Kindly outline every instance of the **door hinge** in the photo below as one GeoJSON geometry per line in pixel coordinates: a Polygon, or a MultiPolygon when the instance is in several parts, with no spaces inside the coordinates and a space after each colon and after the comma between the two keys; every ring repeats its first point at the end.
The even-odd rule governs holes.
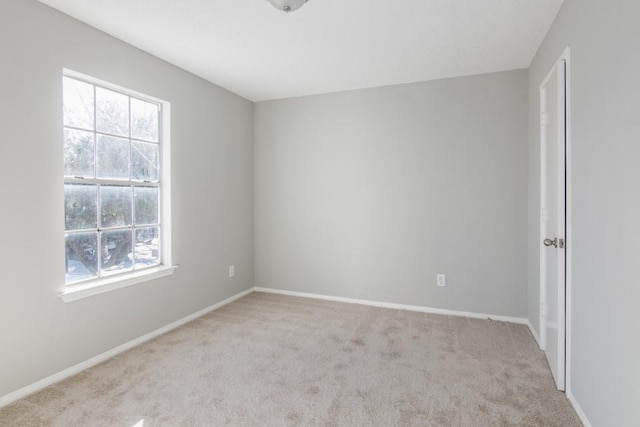
{"type": "Polygon", "coordinates": [[[541,124],[543,125],[547,125],[549,120],[549,116],[547,112],[541,112],[541,124]]]}
{"type": "Polygon", "coordinates": [[[540,306],[540,312],[542,317],[546,317],[547,315],[547,305],[545,303],[541,303],[540,306]]]}

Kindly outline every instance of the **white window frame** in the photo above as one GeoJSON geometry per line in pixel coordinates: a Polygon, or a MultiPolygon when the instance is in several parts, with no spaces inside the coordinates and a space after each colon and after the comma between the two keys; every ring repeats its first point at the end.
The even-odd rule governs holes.
{"type": "MultiPolygon", "coordinates": [[[[144,94],[68,69],[63,69],[62,77],[66,77],[78,80],[132,97],[151,102],[160,105],[159,128],[160,162],[159,188],[160,196],[160,264],[152,267],[124,272],[92,279],[76,283],[66,284],[63,277],[63,284],[58,294],[65,302],[73,301],[115,290],[162,277],[171,275],[177,267],[172,264],[171,243],[171,173],[170,150],[170,103],[166,101],[144,94]]],[[[63,178],[65,183],[93,183],[97,181],[104,183],[110,180],[88,180],[63,178]]],[[[114,184],[122,185],[124,183],[113,181],[114,184]]]]}

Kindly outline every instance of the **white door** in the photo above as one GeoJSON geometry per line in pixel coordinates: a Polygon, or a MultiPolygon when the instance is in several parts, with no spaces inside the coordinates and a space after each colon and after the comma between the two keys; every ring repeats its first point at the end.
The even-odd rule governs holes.
{"type": "Polygon", "coordinates": [[[541,237],[540,241],[541,277],[541,342],[558,389],[565,390],[565,299],[566,279],[565,275],[566,263],[566,162],[566,60],[559,60],[541,87],[541,237]]]}

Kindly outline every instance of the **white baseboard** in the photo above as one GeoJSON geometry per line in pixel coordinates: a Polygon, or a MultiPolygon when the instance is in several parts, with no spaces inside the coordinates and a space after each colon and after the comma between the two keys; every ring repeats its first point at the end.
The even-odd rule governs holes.
{"type": "Polygon", "coordinates": [[[573,407],[581,421],[584,427],[592,427],[592,426],[583,410],[582,409],[573,395],[570,390],[567,390],[566,395],[567,398],[573,407]]]}
{"type": "Polygon", "coordinates": [[[123,352],[192,321],[208,313],[232,302],[254,291],[255,289],[251,288],[215,304],[144,335],[94,357],[34,383],[4,396],[0,397],[0,408],[34,393],[57,382],[61,381],[82,371],[98,364],[123,352]]]}
{"type": "Polygon", "coordinates": [[[386,308],[411,311],[434,314],[448,315],[481,319],[488,319],[526,325],[528,324],[528,319],[522,318],[478,313],[418,306],[357,299],[331,296],[302,292],[284,290],[271,288],[255,287],[254,290],[260,292],[300,297],[339,302],[363,305],[386,308]]]}
{"type": "Polygon", "coordinates": [[[542,348],[540,338],[538,333],[533,326],[531,322],[527,319],[527,324],[531,333],[533,336],[540,349],[542,348]]]}

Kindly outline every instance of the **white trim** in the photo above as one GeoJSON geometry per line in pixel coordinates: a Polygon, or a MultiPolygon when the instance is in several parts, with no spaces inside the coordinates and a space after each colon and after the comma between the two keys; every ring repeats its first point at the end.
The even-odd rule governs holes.
{"type": "Polygon", "coordinates": [[[564,147],[558,155],[563,157],[565,166],[564,171],[558,171],[559,175],[564,179],[565,187],[559,197],[558,203],[564,204],[564,228],[565,242],[564,263],[558,267],[558,282],[564,282],[564,292],[558,295],[558,306],[564,306],[564,316],[558,315],[558,323],[559,336],[558,349],[564,353],[564,364],[558,364],[558,372],[557,385],[559,390],[570,391],[570,354],[571,278],[571,250],[572,246],[571,227],[571,135],[570,120],[571,116],[570,101],[570,50],[568,46],[562,53],[540,85],[540,193],[539,248],[539,274],[540,302],[539,323],[540,327],[539,344],[542,351],[546,350],[546,322],[542,308],[546,301],[546,290],[545,281],[546,275],[545,248],[542,243],[545,238],[545,224],[542,217],[543,204],[546,199],[545,189],[546,185],[546,142],[543,119],[545,113],[544,108],[546,94],[545,87],[560,64],[564,64],[564,74],[563,79],[565,88],[563,109],[564,117],[562,130],[564,134],[564,147]],[[564,336],[559,334],[563,332],[564,336]]]}
{"type": "Polygon", "coordinates": [[[87,284],[71,285],[67,285],[58,295],[65,302],[70,302],[112,291],[144,282],[167,276],[172,275],[177,266],[160,266],[158,267],[135,271],[129,274],[120,275],[93,280],[87,284]]]}
{"type": "Polygon", "coordinates": [[[171,208],[172,204],[171,200],[172,188],[171,155],[171,130],[170,123],[171,107],[169,102],[161,101],[162,105],[160,119],[161,132],[160,139],[160,147],[161,151],[160,156],[161,167],[160,174],[161,183],[160,192],[160,221],[162,225],[160,229],[161,234],[160,239],[161,244],[160,247],[162,262],[166,265],[172,265],[172,219],[171,208]]]}
{"type": "Polygon", "coordinates": [[[251,288],[224,300],[153,331],[128,342],[66,369],[18,390],[8,394],[0,398],[0,408],[32,394],[55,383],[63,380],[132,348],[194,320],[208,313],[232,302],[252,292],[251,288]]]}
{"type": "Polygon", "coordinates": [[[527,325],[538,346],[542,351],[540,338],[537,332],[533,326],[529,319],[527,319],[527,325]]]}
{"type": "MultiPolygon", "coordinates": [[[[159,132],[157,144],[160,150],[160,170],[159,181],[154,183],[140,182],[133,180],[131,176],[126,180],[116,180],[92,178],[88,179],[64,178],[64,183],[71,183],[112,184],[117,185],[154,187],[159,189],[160,196],[159,223],[155,225],[160,227],[160,266],[111,276],[106,275],[75,284],[71,283],[61,288],[58,294],[66,302],[72,301],[110,291],[172,274],[176,267],[172,263],[171,216],[171,163],[170,158],[171,152],[170,103],[167,101],[72,70],[63,67],[62,72],[63,77],[77,80],[93,86],[94,94],[97,87],[108,89],[129,97],[129,108],[131,98],[157,104],[159,109],[159,132]]],[[[95,123],[95,114],[93,131],[65,126],[62,127],[90,132],[96,135],[107,134],[103,132],[98,132],[95,123]]],[[[136,141],[151,142],[133,138],[130,131],[128,137],[115,135],[114,136],[127,139],[130,144],[136,141]]],[[[124,230],[132,230],[132,225],[120,228],[124,230]]],[[[98,203],[98,217],[100,214],[100,208],[98,203]]],[[[94,98],[94,111],[97,102],[94,98]]],[[[72,230],[75,234],[80,230],[72,230]]]]}
{"type": "MultiPolygon", "coordinates": [[[[571,339],[572,321],[572,218],[572,160],[571,93],[571,64],[570,47],[567,47],[561,56],[565,59],[566,66],[565,70],[566,74],[565,86],[566,94],[565,110],[566,118],[565,128],[566,134],[566,154],[565,158],[566,166],[566,187],[565,200],[566,218],[565,231],[567,243],[566,245],[565,296],[565,386],[567,395],[571,395],[571,355],[572,343],[571,339]]],[[[590,427],[585,415],[583,422],[586,426],[590,427]]]]}
{"type": "Polygon", "coordinates": [[[166,101],[144,93],[129,89],[129,88],[86,74],[67,68],[62,69],[63,76],[78,80],[80,80],[90,84],[99,86],[105,89],[118,92],[126,92],[123,94],[155,103],[164,105],[169,103],[166,101]]]}
{"type": "Polygon", "coordinates": [[[592,427],[592,425],[584,412],[573,395],[570,391],[566,391],[566,396],[569,401],[573,407],[581,421],[584,427],[592,427]]]}
{"type": "Polygon", "coordinates": [[[284,290],[271,288],[259,287],[255,287],[253,291],[292,296],[315,299],[363,305],[386,308],[419,312],[425,313],[447,315],[464,317],[482,319],[488,319],[526,325],[529,319],[523,318],[478,313],[427,307],[375,301],[323,295],[310,293],[284,290]]]}

